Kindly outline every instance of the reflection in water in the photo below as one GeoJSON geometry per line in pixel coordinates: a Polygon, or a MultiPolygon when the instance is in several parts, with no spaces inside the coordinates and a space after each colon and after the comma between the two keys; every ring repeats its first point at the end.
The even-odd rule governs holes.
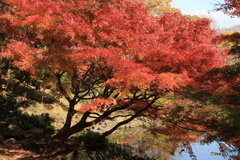
{"type": "MultiPolygon", "coordinates": [[[[198,136],[195,142],[190,143],[188,142],[183,142],[175,141],[168,137],[169,136],[158,134],[160,135],[155,136],[146,129],[139,127],[138,128],[122,129],[116,132],[108,137],[108,141],[104,140],[99,143],[98,147],[94,148],[93,146],[89,151],[72,154],[65,157],[65,160],[75,159],[78,160],[210,160],[222,160],[231,159],[231,157],[225,153],[233,153],[232,155],[239,152],[230,152],[235,150],[231,147],[222,142],[202,143],[203,136],[198,136]]],[[[87,135],[88,139],[94,133],[94,135],[100,134],[92,131],[91,135],[87,135]]],[[[191,136],[196,137],[195,134],[191,136]]]]}
{"type": "Polygon", "coordinates": [[[195,142],[197,143],[191,143],[192,152],[193,152],[195,156],[191,156],[191,154],[189,154],[188,150],[183,150],[185,151],[181,152],[178,151],[182,149],[180,148],[179,147],[175,155],[170,158],[173,160],[196,160],[194,159],[201,160],[210,160],[208,159],[215,160],[224,160],[228,159],[229,160],[232,158],[234,158],[226,154],[227,153],[235,153],[233,150],[234,148],[229,146],[226,144],[222,142],[216,143],[218,142],[214,142],[207,144],[203,144],[199,142],[195,142]],[[222,149],[223,145],[225,147],[224,152],[222,149]],[[233,152],[231,152],[232,149],[233,152]]]}
{"type": "Polygon", "coordinates": [[[122,138],[115,140],[119,144],[129,145],[130,146],[132,155],[144,158],[146,159],[147,158],[161,160],[170,160],[171,158],[171,153],[174,154],[174,152],[177,147],[177,142],[167,140],[168,137],[164,135],[160,135],[156,136],[150,133],[146,129],[140,128],[136,129],[127,129],[121,130],[110,136],[109,138],[113,140],[115,136],[122,138]]]}
{"type": "Polygon", "coordinates": [[[159,160],[210,160],[208,159],[215,160],[224,160],[234,158],[228,155],[233,155],[237,153],[235,148],[228,145],[223,142],[218,142],[204,143],[201,135],[197,137],[195,142],[190,143],[184,142],[178,142],[169,140],[169,137],[164,135],[154,136],[145,130],[141,128],[136,130],[131,129],[127,130],[126,129],[115,133],[112,137],[119,135],[125,135],[123,136],[119,136],[123,138],[117,140],[117,143],[122,144],[126,144],[130,145],[132,154],[141,157],[145,158],[149,158],[159,160]],[[212,153],[216,154],[213,157],[212,153]],[[217,154],[221,152],[223,154],[217,154]]]}
{"type": "Polygon", "coordinates": [[[171,155],[165,153],[169,153],[174,145],[164,141],[165,137],[164,135],[160,136],[155,136],[149,133],[146,129],[140,128],[136,129],[127,129],[121,130],[109,137],[110,139],[116,135],[121,135],[122,139],[118,139],[116,143],[128,145],[131,147],[131,151],[133,155],[144,158],[157,159],[163,159],[165,160],[170,159],[171,155]]]}

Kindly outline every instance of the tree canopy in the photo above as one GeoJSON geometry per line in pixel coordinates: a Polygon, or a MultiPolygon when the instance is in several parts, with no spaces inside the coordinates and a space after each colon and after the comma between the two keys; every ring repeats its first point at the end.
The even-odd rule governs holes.
{"type": "MultiPolygon", "coordinates": [[[[135,114],[127,114],[128,118],[119,123],[110,130],[102,134],[100,138],[109,135],[119,127],[129,122],[142,114],[162,118],[161,114],[153,114],[148,110],[163,108],[156,102],[162,95],[171,92],[185,91],[189,88],[199,90],[207,88],[201,84],[200,77],[207,71],[215,68],[219,68],[225,65],[226,51],[217,45],[218,34],[210,28],[210,21],[206,19],[199,19],[193,22],[179,13],[166,13],[159,17],[148,16],[149,11],[142,3],[128,0],[68,0],[64,1],[54,0],[40,0],[36,1],[28,0],[5,0],[9,11],[1,15],[0,19],[3,29],[10,37],[0,56],[9,59],[13,65],[23,71],[30,73],[33,78],[43,77],[45,84],[52,88],[56,88],[69,102],[68,114],[64,126],[55,136],[50,144],[49,153],[57,152],[52,150],[61,145],[69,136],[106,119],[114,119],[113,114],[120,110],[133,110],[135,114]],[[83,114],[81,119],[76,125],[71,123],[74,114],[83,114]],[[76,104],[83,102],[89,102],[76,111],[75,108],[76,104]],[[89,122],[88,117],[93,118],[89,122]]],[[[82,148],[92,145],[99,139],[96,139],[82,148]]]]}

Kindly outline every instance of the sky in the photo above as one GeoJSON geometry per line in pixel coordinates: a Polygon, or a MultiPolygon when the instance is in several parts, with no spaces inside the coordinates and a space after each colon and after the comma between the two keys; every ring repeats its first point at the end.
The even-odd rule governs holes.
{"type": "Polygon", "coordinates": [[[216,24],[218,25],[220,29],[223,28],[227,28],[231,27],[235,25],[240,25],[240,18],[234,17],[236,18],[232,18],[229,16],[220,11],[213,11],[216,7],[213,5],[215,4],[219,2],[219,3],[223,3],[225,1],[223,0],[173,0],[173,1],[171,4],[173,7],[178,8],[182,11],[183,14],[197,15],[201,16],[205,16],[213,18],[215,21],[216,19],[216,24]],[[211,12],[208,12],[209,11],[211,12]]]}

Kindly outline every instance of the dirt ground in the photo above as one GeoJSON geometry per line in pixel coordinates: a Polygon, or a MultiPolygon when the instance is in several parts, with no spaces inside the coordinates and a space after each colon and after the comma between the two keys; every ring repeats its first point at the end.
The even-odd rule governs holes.
{"type": "Polygon", "coordinates": [[[6,145],[0,145],[0,160],[14,160],[23,159],[23,160],[28,159],[30,159],[28,160],[33,159],[33,160],[40,156],[40,155],[37,154],[33,152],[21,149],[18,148],[18,145],[8,144],[4,144],[6,145]]]}

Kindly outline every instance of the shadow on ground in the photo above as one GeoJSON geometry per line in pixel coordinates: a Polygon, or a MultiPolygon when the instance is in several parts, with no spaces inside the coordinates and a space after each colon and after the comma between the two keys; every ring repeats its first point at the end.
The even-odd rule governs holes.
{"type": "Polygon", "coordinates": [[[9,80],[4,79],[0,79],[0,85],[1,83],[0,89],[3,90],[2,86],[4,86],[7,91],[7,92],[11,92],[16,96],[20,96],[28,99],[31,100],[42,103],[51,104],[57,101],[56,100],[53,96],[52,96],[41,91],[36,89],[34,89],[34,87],[27,86],[22,84],[16,85],[17,84],[9,80]]]}
{"type": "Polygon", "coordinates": [[[29,105],[29,101],[17,102],[16,98],[13,94],[7,93],[9,94],[0,95],[0,102],[1,106],[0,107],[1,111],[0,118],[0,150],[2,156],[4,155],[8,156],[10,150],[14,151],[16,149],[20,149],[31,150],[37,152],[42,148],[44,144],[43,141],[49,139],[54,132],[54,128],[51,124],[54,120],[47,114],[43,114],[39,116],[35,115],[30,115],[26,113],[23,113],[17,108],[27,106],[29,105]],[[4,149],[9,149],[6,153],[4,149]]]}

